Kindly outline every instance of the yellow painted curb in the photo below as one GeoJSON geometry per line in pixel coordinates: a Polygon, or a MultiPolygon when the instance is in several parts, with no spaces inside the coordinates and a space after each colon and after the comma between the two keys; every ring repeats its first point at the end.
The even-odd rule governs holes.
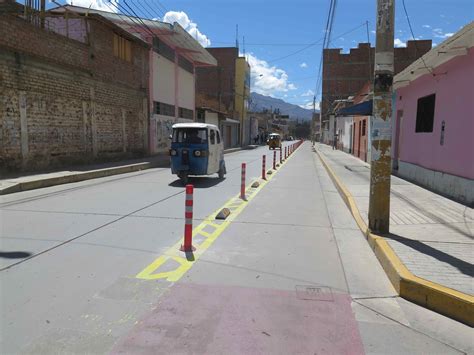
{"type": "Polygon", "coordinates": [[[454,319],[472,327],[474,326],[474,297],[469,295],[433,282],[426,280],[415,275],[410,272],[383,237],[370,232],[365,222],[362,217],[353,197],[345,186],[339,179],[320,152],[314,149],[320,159],[341,196],[351,212],[357,224],[366,237],[370,245],[392,284],[401,297],[427,308],[454,319]]]}

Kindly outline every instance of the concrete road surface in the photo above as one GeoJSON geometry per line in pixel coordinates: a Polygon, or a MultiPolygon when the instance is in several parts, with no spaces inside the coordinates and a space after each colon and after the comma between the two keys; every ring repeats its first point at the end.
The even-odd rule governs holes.
{"type": "Polygon", "coordinates": [[[262,154],[267,154],[267,166],[274,155],[265,147],[225,155],[228,175],[222,182],[216,177],[194,178],[194,226],[204,226],[195,240],[196,255],[185,255],[178,250],[184,227],[184,189],[168,169],[157,169],[3,196],[0,201],[1,243],[0,247],[1,325],[0,353],[5,354],[29,353],[34,354],[70,353],[77,354],[394,354],[451,354],[472,353],[472,329],[398,298],[391,285],[309,144],[305,143],[259,188],[248,190],[249,202],[241,202],[235,198],[240,188],[240,163],[247,162],[247,184],[260,176],[262,154]],[[217,222],[207,218],[223,204],[233,207],[231,222],[217,222]]]}

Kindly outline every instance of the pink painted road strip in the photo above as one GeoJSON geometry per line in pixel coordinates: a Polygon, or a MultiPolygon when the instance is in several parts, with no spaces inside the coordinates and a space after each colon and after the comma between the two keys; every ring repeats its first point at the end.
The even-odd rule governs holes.
{"type": "Polygon", "coordinates": [[[127,335],[118,341],[111,353],[118,354],[279,354],[365,354],[356,321],[351,310],[351,298],[348,294],[333,293],[319,294],[317,298],[323,300],[306,299],[295,291],[221,286],[199,285],[187,283],[178,283],[171,287],[151,313],[140,321],[127,335]]]}

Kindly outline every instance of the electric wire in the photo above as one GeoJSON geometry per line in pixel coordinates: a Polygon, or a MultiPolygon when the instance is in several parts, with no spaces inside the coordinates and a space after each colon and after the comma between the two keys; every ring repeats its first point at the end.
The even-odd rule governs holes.
{"type": "MultiPolygon", "coordinates": [[[[402,0],[402,3],[403,7],[406,17],[411,34],[414,41],[415,49],[415,57],[417,56],[418,50],[415,37],[411,23],[408,13],[405,3],[405,0],[402,0]]],[[[432,76],[435,76],[431,69],[427,66],[423,56],[420,56],[421,59],[425,68],[427,69],[432,76]]]]}
{"type": "MultiPolygon", "coordinates": [[[[297,54],[309,48],[317,45],[324,41],[324,37],[322,38],[321,38],[315,42],[311,43],[308,45],[294,52],[288,54],[284,56],[280,57],[270,60],[267,61],[267,63],[271,63],[282,60],[297,54]]],[[[357,30],[363,26],[365,26],[365,22],[341,34],[334,38],[334,40],[338,39],[344,36],[357,30]]]]}

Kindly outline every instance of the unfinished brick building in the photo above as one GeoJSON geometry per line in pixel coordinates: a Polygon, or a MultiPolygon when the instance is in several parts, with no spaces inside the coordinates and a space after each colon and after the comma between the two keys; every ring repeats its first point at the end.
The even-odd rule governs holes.
{"type": "MultiPolygon", "coordinates": [[[[375,47],[370,47],[370,43],[359,43],[358,47],[350,49],[349,53],[341,53],[342,48],[328,49],[324,49],[323,64],[323,72],[321,114],[322,121],[327,123],[331,109],[335,100],[345,99],[349,96],[355,95],[364,85],[368,81],[373,77],[375,56],[375,47]]],[[[394,75],[400,72],[413,62],[431,49],[432,44],[432,40],[418,40],[416,41],[408,41],[406,48],[394,48],[394,75]]]]}
{"type": "Polygon", "coordinates": [[[100,16],[92,14],[86,17],[68,13],[67,17],[57,17],[47,13],[45,24],[41,27],[38,21],[27,20],[22,12],[14,11],[19,5],[4,6],[0,16],[0,108],[0,171],[13,170],[40,170],[57,166],[142,155],[147,149],[147,130],[148,45],[100,16]]]}
{"type": "Polygon", "coordinates": [[[218,66],[207,68],[198,68],[196,71],[196,92],[202,97],[207,97],[217,103],[216,109],[220,111],[226,111],[232,116],[235,109],[235,104],[234,100],[235,92],[236,61],[239,56],[238,48],[234,47],[225,47],[221,48],[207,48],[208,52],[218,60],[218,66]]]}

